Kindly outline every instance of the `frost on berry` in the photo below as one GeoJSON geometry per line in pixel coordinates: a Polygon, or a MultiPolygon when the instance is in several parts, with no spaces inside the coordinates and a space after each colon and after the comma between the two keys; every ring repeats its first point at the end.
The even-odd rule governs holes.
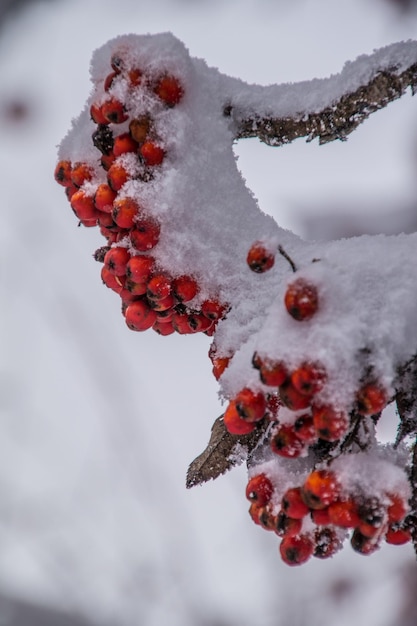
{"type": "MultiPolygon", "coordinates": [[[[279,538],[281,558],[290,565],[302,564],[311,557],[328,558],[337,552],[345,540],[360,554],[371,554],[384,543],[403,544],[412,536],[417,547],[417,454],[412,446],[417,432],[417,274],[403,268],[414,267],[417,235],[360,237],[333,242],[306,242],[282,228],[261,211],[236,166],[233,148],[238,121],[248,119],[307,117],[300,103],[312,101],[308,94],[294,103],[291,85],[265,88],[226,77],[200,60],[191,58],[183,44],[170,34],[116,37],[94,53],[91,66],[92,92],[85,107],[60,145],[54,176],[75,215],[74,224],[96,229],[103,238],[94,257],[101,265],[101,281],[118,296],[122,323],[135,332],[150,330],[162,336],[204,334],[212,343],[209,356],[224,406],[224,413],[215,422],[207,448],[189,467],[187,487],[214,478],[243,461],[248,462],[250,514],[255,523],[279,538]],[[382,445],[378,439],[378,417],[392,401],[398,409],[398,434],[395,442],[382,445]]],[[[345,93],[339,85],[315,96],[334,103],[345,93]]]]}

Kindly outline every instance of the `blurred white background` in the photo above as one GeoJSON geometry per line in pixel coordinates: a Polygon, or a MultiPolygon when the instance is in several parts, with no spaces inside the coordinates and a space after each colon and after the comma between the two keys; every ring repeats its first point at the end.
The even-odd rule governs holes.
{"type": "MultiPolygon", "coordinates": [[[[125,626],[302,626],[306,625],[414,626],[417,621],[417,578],[412,547],[386,547],[371,558],[359,557],[347,547],[330,562],[310,562],[298,569],[281,564],[274,537],[254,526],[247,513],[245,468],[239,468],[213,483],[185,491],[187,465],[206,446],[212,421],[222,412],[208,355],[208,337],[160,337],[153,333],[131,333],[124,324],[117,297],[102,285],[92,254],[103,241],[96,229],[79,229],[62,191],[53,180],[57,146],[90,93],[89,64],[92,51],[118,34],[172,31],[196,55],[225,73],[262,84],[299,81],[339,72],[346,61],[390,43],[417,36],[417,12],[412,1],[364,0],[92,0],[45,0],[0,4],[0,174],[2,218],[0,232],[1,273],[0,452],[0,592],[0,624],[64,626],[65,615],[57,612],[48,623],[48,611],[56,608],[91,623],[125,626]],[[46,611],[37,623],[36,605],[46,611]]],[[[300,140],[284,148],[269,148],[252,139],[241,142],[236,148],[242,172],[264,211],[273,214],[281,225],[306,237],[323,238],[371,232],[416,230],[417,100],[408,95],[367,120],[347,141],[320,146],[300,140]]]]}

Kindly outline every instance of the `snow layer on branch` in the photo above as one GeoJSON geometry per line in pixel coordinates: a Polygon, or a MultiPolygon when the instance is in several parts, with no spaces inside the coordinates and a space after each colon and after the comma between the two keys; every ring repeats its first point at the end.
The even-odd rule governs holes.
{"type": "Polygon", "coordinates": [[[317,113],[339,101],[344,96],[353,92],[366,85],[381,72],[387,70],[399,74],[417,62],[417,41],[410,41],[395,43],[380,49],[370,55],[361,55],[354,61],[347,62],[340,73],[326,78],[316,78],[300,82],[266,86],[252,85],[227,77],[223,77],[224,83],[222,87],[226,104],[232,106],[234,110],[234,117],[242,119],[254,116],[261,118],[266,117],[284,118],[288,117],[300,119],[311,113],[317,113]]]}

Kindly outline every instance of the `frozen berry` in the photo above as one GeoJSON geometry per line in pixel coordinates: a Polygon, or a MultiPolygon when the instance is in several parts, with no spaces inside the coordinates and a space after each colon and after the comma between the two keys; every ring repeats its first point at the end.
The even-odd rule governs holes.
{"type": "Polygon", "coordinates": [[[247,263],[252,271],[259,273],[263,273],[272,268],[274,264],[275,260],[275,255],[269,250],[264,243],[258,241],[253,244],[250,249],[247,256],[247,263]]]}
{"type": "Polygon", "coordinates": [[[316,312],[319,304],[317,287],[303,278],[299,278],[288,285],[285,295],[284,302],[288,312],[296,321],[305,321],[310,319],[316,312]]]}

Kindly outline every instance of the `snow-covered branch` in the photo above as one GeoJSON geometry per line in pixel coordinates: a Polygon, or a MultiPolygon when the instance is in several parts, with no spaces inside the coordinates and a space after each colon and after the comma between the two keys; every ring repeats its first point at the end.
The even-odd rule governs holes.
{"type": "Polygon", "coordinates": [[[234,131],[236,139],[256,137],[269,145],[281,146],[301,137],[306,137],[309,142],[317,137],[322,144],[338,139],[343,140],[374,112],[386,106],[403,95],[409,86],[414,95],[417,85],[417,42],[410,41],[392,45],[377,51],[371,55],[363,55],[355,61],[347,63],[340,74],[324,79],[320,79],[292,84],[263,87],[248,85],[237,93],[237,97],[231,97],[225,107],[225,115],[231,117],[234,123],[234,131]]]}

